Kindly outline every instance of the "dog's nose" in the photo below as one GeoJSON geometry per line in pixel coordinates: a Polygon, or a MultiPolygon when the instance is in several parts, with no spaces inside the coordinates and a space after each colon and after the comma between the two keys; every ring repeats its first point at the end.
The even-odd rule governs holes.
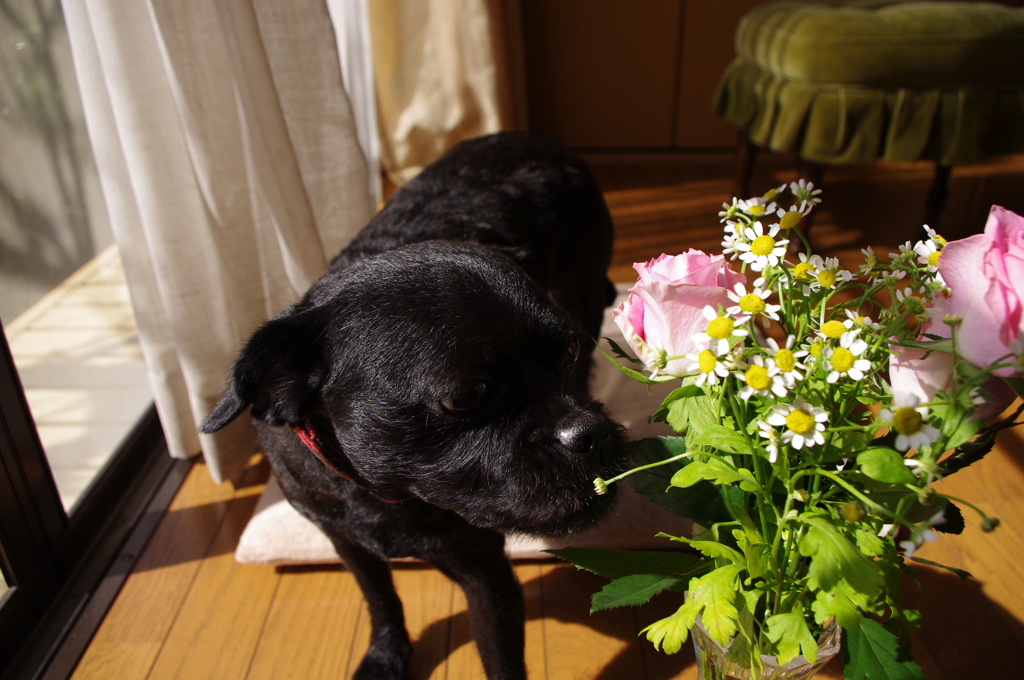
{"type": "Polygon", "coordinates": [[[566,449],[574,453],[589,454],[596,450],[607,437],[608,431],[608,424],[605,418],[595,413],[585,413],[563,422],[556,432],[557,439],[566,449]]]}

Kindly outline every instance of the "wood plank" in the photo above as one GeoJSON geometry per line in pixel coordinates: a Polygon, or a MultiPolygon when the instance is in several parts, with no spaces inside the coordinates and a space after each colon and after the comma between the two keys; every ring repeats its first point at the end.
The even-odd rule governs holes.
{"type": "Polygon", "coordinates": [[[549,680],[581,680],[587,678],[636,678],[644,667],[644,660],[641,652],[636,618],[631,608],[618,609],[588,614],[592,597],[608,580],[566,565],[558,565],[543,575],[546,652],[549,680]]]}
{"type": "Polygon", "coordinates": [[[215,485],[204,463],[198,462],[192,469],[104,620],[73,675],[74,680],[97,680],[145,678],[150,671],[176,615],[192,584],[234,493],[230,484],[215,485]]]}
{"type": "Polygon", "coordinates": [[[515,572],[522,586],[525,605],[525,659],[528,677],[532,679],[547,680],[548,674],[546,651],[546,630],[543,597],[543,580],[546,573],[556,566],[554,562],[549,561],[521,562],[514,565],[515,572]]]}
{"type": "Polygon", "coordinates": [[[369,636],[368,614],[362,593],[351,573],[339,566],[321,567],[287,567],[281,570],[278,586],[249,669],[247,680],[305,680],[309,678],[349,678],[365,651],[369,636]]]}
{"type": "Polygon", "coordinates": [[[448,578],[432,567],[418,564],[395,564],[392,570],[395,586],[403,605],[408,633],[413,643],[413,652],[410,662],[409,677],[413,680],[444,680],[447,672],[449,650],[452,644],[453,626],[453,590],[457,587],[448,578]]]}
{"type": "Polygon", "coordinates": [[[272,566],[238,564],[233,557],[241,533],[252,514],[259,494],[251,493],[233,500],[208,553],[205,557],[149,676],[149,680],[240,680],[245,677],[277,585],[278,576],[272,566]]]}

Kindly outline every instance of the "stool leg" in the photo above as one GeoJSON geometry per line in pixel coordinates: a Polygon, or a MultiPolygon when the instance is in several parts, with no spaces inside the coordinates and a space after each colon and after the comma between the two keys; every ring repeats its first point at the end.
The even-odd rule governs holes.
{"type": "Polygon", "coordinates": [[[750,198],[750,183],[759,150],[750,139],[746,129],[737,129],[737,163],[733,196],[739,199],[745,199],[750,198]]]}
{"type": "Polygon", "coordinates": [[[936,163],[935,175],[927,196],[925,223],[933,229],[938,229],[941,216],[944,210],[949,193],[948,186],[952,167],[936,163]]]}

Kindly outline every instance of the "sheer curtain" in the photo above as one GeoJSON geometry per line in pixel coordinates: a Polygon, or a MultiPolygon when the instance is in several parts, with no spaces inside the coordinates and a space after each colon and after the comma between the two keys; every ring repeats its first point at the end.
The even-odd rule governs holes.
{"type": "Polygon", "coordinates": [[[371,216],[375,200],[373,176],[361,148],[343,80],[332,17],[325,0],[181,0],[64,0],[65,12],[90,135],[115,235],[122,256],[156,403],[173,456],[186,458],[203,450],[215,480],[235,478],[255,448],[252,423],[242,417],[218,435],[199,437],[195,427],[219,399],[233,356],[256,327],[297,299],[326,269],[327,262],[371,216]]]}
{"type": "Polygon", "coordinates": [[[63,0],[90,135],[115,236],[123,260],[156,403],[172,455],[185,458],[203,451],[215,480],[235,479],[255,448],[255,430],[245,417],[213,436],[197,435],[196,428],[220,397],[233,357],[254,329],[293,302],[325,271],[328,262],[368,220],[380,198],[378,154],[399,185],[458,140],[520,125],[526,118],[515,106],[516,61],[518,0],[63,0]],[[384,60],[375,72],[373,58],[384,60]]]}

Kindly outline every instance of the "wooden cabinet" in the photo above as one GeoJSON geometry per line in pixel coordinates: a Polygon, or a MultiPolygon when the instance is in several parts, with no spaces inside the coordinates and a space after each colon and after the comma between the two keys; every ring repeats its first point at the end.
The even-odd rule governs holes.
{"type": "Polygon", "coordinates": [[[735,130],[711,112],[711,103],[719,78],[733,56],[733,34],[742,14],[767,0],[521,0],[530,129],[553,136],[573,147],[587,149],[689,149],[731,147],[735,142],[735,130]]]}

